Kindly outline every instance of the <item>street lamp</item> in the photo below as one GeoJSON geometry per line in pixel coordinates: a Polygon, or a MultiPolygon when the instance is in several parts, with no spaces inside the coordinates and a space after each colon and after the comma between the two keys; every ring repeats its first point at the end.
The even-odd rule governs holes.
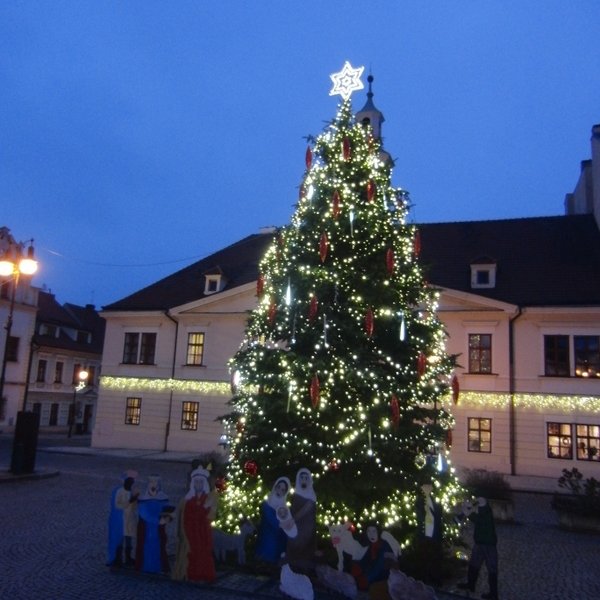
{"type": "Polygon", "coordinates": [[[7,362],[13,321],[13,317],[16,294],[21,274],[26,275],[32,275],[37,271],[38,265],[34,258],[33,240],[32,239],[24,257],[22,252],[23,244],[10,244],[0,260],[0,277],[5,278],[12,277],[13,281],[10,300],[9,311],[7,321],[5,326],[6,334],[4,351],[0,376],[0,401],[3,397],[7,362]]]}
{"type": "Polygon", "coordinates": [[[78,383],[74,387],[73,399],[70,414],[68,436],[70,439],[72,432],[73,426],[75,422],[76,418],[77,410],[77,392],[83,390],[87,385],[87,380],[90,374],[85,369],[81,369],[77,374],[78,383]]]}

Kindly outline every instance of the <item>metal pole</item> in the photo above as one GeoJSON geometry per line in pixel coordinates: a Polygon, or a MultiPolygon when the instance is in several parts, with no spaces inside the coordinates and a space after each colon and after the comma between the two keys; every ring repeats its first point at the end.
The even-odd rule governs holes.
{"type": "Polygon", "coordinates": [[[11,292],[11,300],[10,302],[8,318],[5,326],[6,334],[5,344],[0,377],[0,400],[2,400],[3,396],[5,380],[7,361],[7,355],[9,348],[13,320],[13,316],[16,294],[16,290],[18,286],[20,273],[17,269],[13,274],[13,286],[11,292]]]}

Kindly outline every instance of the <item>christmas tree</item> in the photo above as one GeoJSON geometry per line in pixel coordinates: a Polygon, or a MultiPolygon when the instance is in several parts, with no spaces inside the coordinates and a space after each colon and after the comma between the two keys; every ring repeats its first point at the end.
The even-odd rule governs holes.
{"type": "Polygon", "coordinates": [[[344,98],[335,118],[315,140],[309,140],[300,197],[290,224],[279,231],[262,261],[257,286],[258,305],[251,314],[242,346],[231,362],[234,384],[233,411],[223,419],[230,426],[231,452],[227,488],[222,498],[220,525],[231,528],[242,515],[256,518],[262,501],[279,475],[293,479],[298,468],[307,467],[313,474],[321,536],[327,535],[325,525],[351,521],[360,526],[371,520],[395,532],[401,542],[408,543],[417,526],[415,507],[422,484],[433,484],[433,496],[446,513],[445,537],[457,533],[449,514],[460,489],[447,463],[445,441],[453,420],[441,402],[448,393],[453,361],[444,351],[445,332],[435,313],[437,291],[428,286],[418,262],[420,242],[417,229],[406,222],[409,207],[408,194],[391,185],[392,162],[368,123],[356,123],[349,98],[352,87],[363,87],[355,73],[336,82],[344,98]]]}

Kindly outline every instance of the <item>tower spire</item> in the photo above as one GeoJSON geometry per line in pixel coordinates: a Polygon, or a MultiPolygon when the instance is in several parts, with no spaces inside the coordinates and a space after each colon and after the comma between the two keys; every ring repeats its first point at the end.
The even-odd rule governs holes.
{"type": "Polygon", "coordinates": [[[375,106],[373,102],[373,96],[372,85],[374,78],[370,72],[367,79],[369,88],[368,86],[367,100],[363,108],[356,113],[356,119],[359,123],[370,124],[373,130],[374,138],[381,139],[381,126],[385,119],[382,113],[375,106]]]}

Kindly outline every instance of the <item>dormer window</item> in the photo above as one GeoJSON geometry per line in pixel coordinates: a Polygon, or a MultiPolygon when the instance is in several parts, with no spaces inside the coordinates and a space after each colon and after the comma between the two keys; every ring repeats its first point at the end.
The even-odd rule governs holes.
{"type": "Polygon", "coordinates": [[[216,275],[205,275],[205,288],[204,293],[208,295],[209,294],[213,294],[220,291],[221,285],[221,274],[216,275]]]}
{"type": "Polygon", "coordinates": [[[480,288],[495,288],[496,280],[496,261],[487,257],[483,257],[483,258],[472,261],[470,266],[471,270],[471,288],[475,289],[480,288]]]}
{"type": "Polygon", "coordinates": [[[57,338],[58,336],[58,330],[57,326],[48,324],[41,324],[40,329],[40,334],[42,335],[46,335],[50,337],[57,338]]]}

